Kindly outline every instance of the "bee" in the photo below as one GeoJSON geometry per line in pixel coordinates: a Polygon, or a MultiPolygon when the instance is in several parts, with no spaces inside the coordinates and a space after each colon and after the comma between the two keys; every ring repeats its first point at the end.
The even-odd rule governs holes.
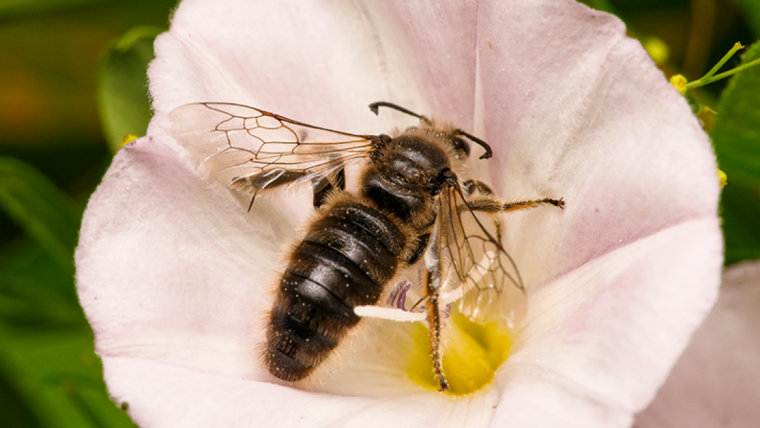
{"type": "Polygon", "coordinates": [[[291,253],[268,317],[263,359],[269,373],[286,382],[304,380],[321,364],[360,321],[359,309],[376,306],[399,273],[416,266],[421,274],[417,280],[421,298],[413,305],[416,312],[423,312],[428,325],[433,369],[442,391],[449,389],[442,365],[443,352],[441,338],[447,306],[456,300],[460,311],[476,320],[500,311],[504,291],[524,297],[525,287],[514,261],[502,245],[500,215],[506,212],[546,205],[564,208],[564,199],[547,198],[514,202],[500,201],[486,183],[465,178],[464,165],[470,154],[470,142],[483,148],[482,160],[493,156],[488,143],[456,127],[440,123],[391,103],[379,101],[368,106],[377,115],[381,106],[418,118],[419,125],[387,134],[361,135],[310,125],[250,106],[224,103],[201,103],[182,106],[170,113],[181,143],[192,147],[204,142],[187,137],[190,126],[211,143],[209,156],[201,160],[233,190],[252,193],[249,212],[259,194],[310,183],[317,215],[291,253]],[[357,192],[346,191],[346,169],[351,164],[362,164],[357,192]]]}

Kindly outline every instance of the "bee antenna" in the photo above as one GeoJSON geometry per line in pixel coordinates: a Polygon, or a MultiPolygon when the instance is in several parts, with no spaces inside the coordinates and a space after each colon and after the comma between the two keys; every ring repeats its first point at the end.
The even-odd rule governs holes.
{"type": "Polygon", "coordinates": [[[390,108],[417,118],[428,125],[432,122],[426,117],[413,112],[405,108],[393,103],[381,101],[369,104],[369,108],[374,114],[379,115],[379,107],[383,107],[390,108]]]}
{"type": "Polygon", "coordinates": [[[457,133],[466,137],[472,141],[479,145],[485,149],[485,153],[478,158],[480,159],[488,159],[492,157],[492,150],[488,144],[484,141],[462,130],[456,130],[457,133]]]}
{"type": "MultiPolygon", "coordinates": [[[[383,107],[390,108],[414,117],[429,125],[431,124],[430,119],[426,117],[413,112],[405,108],[393,103],[381,101],[369,104],[369,108],[374,114],[379,115],[379,107],[383,107]]],[[[480,156],[480,159],[488,159],[492,157],[492,150],[488,144],[484,141],[458,128],[455,132],[460,135],[464,136],[479,145],[485,149],[485,153],[480,156]]]]}

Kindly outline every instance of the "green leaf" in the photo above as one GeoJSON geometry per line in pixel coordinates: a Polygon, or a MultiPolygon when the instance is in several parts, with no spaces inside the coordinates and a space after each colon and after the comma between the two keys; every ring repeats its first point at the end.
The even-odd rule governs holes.
{"type": "Polygon", "coordinates": [[[7,18],[27,16],[32,16],[46,13],[55,12],[78,7],[110,3],[108,0],[3,0],[0,4],[0,19],[7,18]]]}
{"type": "Polygon", "coordinates": [[[45,250],[37,243],[29,238],[15,240],[0,249],[0,325],[46,328],[60,328],[87,325],[76,298],[74,280],[68,271],[59,267],[45,250]]]}
{"type": "MultiPolygon", "coordinates": [[[[729,183],[738,183],[750,187],[760,187],[760,95],[760,65],[740,72],[733,77],[722,94],[718,104],[716,117],[712,135],[720,168],[727,174],[729,183]]],[[[760,57],[760,43],[755,43],[747,51],[743,58],[743,64],[747,63],[760,57]]]]}
{"type": "MultiPolygon", "coordinates": [[[[726,173],[728,184],[724,187],[721,201],[727,265],[743,260],[760,258],[760,168],[760,90],[760,65],[742,71],[732,77],[722,94],[717,107],[717,114],[712,134],[719,166],[726,173]]],[[[746,52],[743,58],[743,65],[760,57],[760,43],[755,43],[746,52]]]]}
{"type": "Polygon", "coordinates": [[[756,0],[738,0],[737,2],[740,9],[744,12],[743,15],[747,22],[749,26],[753,31],[756,36],[760,37],[760,3],[756,0]]]}
{"type": "Polygon", "coordinates": [[[5,426],[13,427],[40,428],[33,413],[23,400],[20,399],[11,385],[11,383],[2,376],[0,372],[0,414],[3,418],[3,422],[5,426]]]}
{"type": "Polygon", "coordinates": [[[0,157],[0,208],[30,236],[36,240],[50,253],[53,258],[69,275],[73,275],[73,252],[76,245],[82,210],[74,205],[63,192],[38,171],[29,165],[16,159],[0,157]]]}
{"type": "Polygon", "coordinates": [[[614,13],[612,6],[608,0],[579,0],[579,2],[585,4],[590,7],[597,10],[606,11],[612,13],[614,13]]]}
{"type": "Polygon", "coordinates": [[[166,29],[156,27],[135,27],[109,47],[99,66],[98,77],[98,101],[101,120],[109,147],[114,153],[121,148],[123,139],[129,134],[145,135],[151,116],[150,102],[148,92],[147,67],[154,57],[153,42],[156,36],[166,29]]]}
{"type": "Polygon", "coordinates": [[[744,260],[760,259],[760,212],[760,192],[756,189],[751,189],[736,183],[732,183],[729,175],[729,184],[724,187],[721,200],[724,237],[726,246],[725,263],[729,265],[744,260]]]}
{"type": "Polygon", "coordinates": [[[93,351],[91,332],[86,328],[66,330],[29,330],[0,328],[0,377],[6,385],[6,392],[14,393],[17,403],[21,402],[28,411],[23,412],[20,417],[34,415],[38,426],[44,428],[135,427],[127,415],[108,398],[102,378],[102,369],[100,361],[93,351]]]}

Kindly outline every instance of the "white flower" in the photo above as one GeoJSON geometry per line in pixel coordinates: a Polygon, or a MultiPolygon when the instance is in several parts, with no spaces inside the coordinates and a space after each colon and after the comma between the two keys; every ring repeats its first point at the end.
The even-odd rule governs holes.
{"type": "Polygon", "coordinates": [[[636,417],[636,428],[688,427],[693,428],[740,428],[754,426],[760,418],[760,398],[757,393],[760,388],[760,313],[757,309],[760,305],[760,261],[739,263],[724,271],[719,300],[701,327],[695,333],[691,341],[653,402],[646,410],[636,417]]]}
{"type": "Polygon", "coordinates": [[[429,3],[419,1],[358,2],[342,1],[292,2],[188,0],[179,5],[170,30],[156,41],[157,58],[149,70],[155,115],[147,136],[122,149],[87,208],[76,258],[80,299],[94,330],[108,388],[117,402],[129,402],[129,414],[144,427],[209,426],[536,426],[621,427],[631,425],[634,414],[645,408],[716,298],[722,260],[722,243],[717,213],[718,187],[711,145],[687,106],[617,19],[567,0],[429,3]],[[365,105],[384,99],[449,121],[489,142],[496,156],[489,161],[470,160],[472,174],[491,183],[502,198],[565,197],[566,211],[534,210],[506,216],[506,243],[529,288],[529,314],[513,352],[498,371],[492,385],[470,396],[455,398],[420,388],[405,377],[404,350],[385,335],[376,342],[359,340],[353,358],[347,358],[335,377],[309,391],[269,383],[257,356],[269,286],[276,280],[280,257],[309,213],[310,195],[265,200],[250,213],[223,187],[203,180],[188,155],[169,132],[168,112],[185,103],[203,101],[237,102],[264,108],[307,123],[364,134],[389,131],[394,115],[372,116],[365,105]]]}

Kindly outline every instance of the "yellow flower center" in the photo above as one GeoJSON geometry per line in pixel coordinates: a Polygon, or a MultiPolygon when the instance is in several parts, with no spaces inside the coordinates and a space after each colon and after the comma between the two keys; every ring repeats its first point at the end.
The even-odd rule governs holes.
{"type": "MultiPolygon", "coordinates": [[[[497,323],[479,324],[475,323],[457,311],[453,310],[446,324],[446,340],[444,346],[443,369],[450,388],[446,393],[457,396],[473,393],[485,387],[493,381],[495,372],[506,360],[513,340],[497,323]]],[[[430,355],[430,343],[427,329],[421,323],[416,323],[413,332],[415,347],[412,353],[407,371],[410,378],[416,383],[430,390],[438,391],[440,385],[433,373],[433,367],[430,355]]]]}

